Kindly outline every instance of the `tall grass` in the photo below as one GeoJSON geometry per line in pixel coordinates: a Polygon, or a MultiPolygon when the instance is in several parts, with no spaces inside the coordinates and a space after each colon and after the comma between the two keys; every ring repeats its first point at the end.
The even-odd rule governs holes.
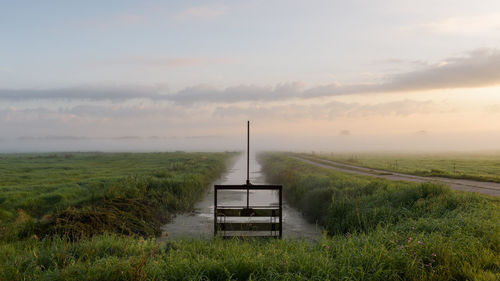
{"type": "MultiPolygon", "coordinates": [[[[394,182],[367,177],[350,175],[318,167],[290,158],[283,154],[268,154],[260,158],[269,181],[284,184],[285,195],[293,205],[300,209],[311,222],[319,222],[332,236],[345,235],[351,236],[366,235],[381,235],[391,241],[407,241],[405,247],[415,242],[415,235],[422,245],[432,245],[431,251],[447,259],[437,264],[439,272],[449,272],[451,278],[475,278],[483,275],[500,277],[500,199],[474,193],[456,192],[442,185],[427,183],[394,182]],[[391,236],[399,237],[391,240],[391,236]]],[[[426,261],[427,257],[415,257],[426,261]]]]}
{"type": "MultiPolygon", "coordinates": [[[[0,280],[500,280],[500,203],[498,199],[476,194],[451,191],[444,186],[375,180],[368,177],[348,175],[307,164],[290,158],[285,154],[267,154],[259,158],[270,181],[284,184],[285,196],[312,221],[318,221],[329,233],[317,242],[297,240],[185,240],[157,243],[154,239],[106,233],[80,239],[73,239],[66,235],[30,236],[20,240],[0,243],[0,280]]],[[[156,188],[146,186],[141,179],[129,179],[135,183],[126,185],[132,189],[113,193],[113,200],[132,198],[145,199],[156,188]]],[[[17,215],[16,220],[29,220],[22,213],[17,215]]]]}
{"type": "MultiPolygon", "coordinates": [[[[66,162],[68,168],[80,167],[85,174],[88,169],[95,169],[97,177],[84,179],[79,177],[75,170],[72,176],[63,174],[53,178],[54,184],[49,184],[47,178],[38,174],[38,170],[32,172],[39,177],[29,176],[28,182],[45,182],[44,186],[39,186],[37,192],[32,192],[33,187],[27,185],[24,191],[23,180],[12,186],[3,184],[6,192],[2,194],[3,201],[0,207],[4,214],[11,214],[0,220],[3,229],[0,233],[1,239],[10,241],[36,235],[40,237],[55,234],[73,239],[78,239],[106,232],[129,235],[152,236],[159,235],[160,228],[174,213],[189,210],[198,199],[203,195],[209,184],[223,173],[228,158],[235,155],[231,153],[191,153],[157,153],[136,155],[124,154],[103,155],[99,154],[77,154],[73,157],[69,154],[47,155],[52,159],[58,159],[55,163],[48,162],[42,165],[49,174],[66,162]],[[62,198],[71,197],[71,187],[76,183],[80,187],[75,189],[76,194],[80,193],[82,186],[90,187],[78,198],[61,202],[62,198]],[[123,158],[130,160],[129,165],[137,167],[117,171],[123,158]],[[100,174],[116,176],[100,178],[100,174]],[[19,193],[28,195],[19,197],[19,193]],[[106,162],[106,167],[99,167],[106,162]],[[60,182],[66,182],[66,186],[60,182]]],[[[30,160],[35,156],[29,155],[14,156],[10,155],[6,158],[12,160],[11,170],[16,171],[23,170],[34,165],[30,160]]]]}
{"type": "MultiPolygon", "coordinates": [[[[133,197],[135,192],[139,197],[141,181],[149,181],[148,186],[161,184],[170,190],[177,190],[181,186],[202,185],[215,179],[225,169],[225,160],[235,155],[231,153],[192,153],[176,152],[174,153],[60,153],[28,154],[0,154],[0,223],[15,218],[18,209],[22,209],[31,216],[39,218],[46,214],[72,206],[100,200],[104,196],[111,196],[125,192],[133,197]]],[[[187,194],[183,194],[183,198],[192,198],[187,194]]]]}
{"type": "Polygon", "coordinates": [[[495,262],[495,253],[477,252],[478,243],[468,244],[446,240],[438,233],[424,234],[414,230],[396,232],[383,228],[378,228],[368,234],[338,235],[313,243],[297,240],[264,240],[260,241],[218,240],[189,240],[169,242],[160,244],[153,241],[113,235],[102,235],[74,242],[59,238],[47,238],[41,241],[29,240],[0,246],[0,280],[222,280],[475,280],[498,280],[498,266],[495,262]],[[458,255],[466,250],[471,252],[467,256],[458,255]]]}

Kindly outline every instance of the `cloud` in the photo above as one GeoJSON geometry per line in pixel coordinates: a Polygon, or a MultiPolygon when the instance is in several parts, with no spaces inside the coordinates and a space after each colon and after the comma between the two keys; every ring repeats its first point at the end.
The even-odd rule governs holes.
{"type": "Polygon", "coordinates": [[[406,92],[445,89],[468,88],[494,86],[500,84],[500,50],[496,49],[487,49],[485,48],[472,51],[461,57],[451,57],[419,70],[390,75],[386,77],[384,82],[377,84],[357,84],[344,86],[333,84],[314,88],[306,92],[306,96],[312,97],[329,96],[353,94],[359,94],[393,92],[406,92]]]}
{"type": "Polygon", "coordinates": [[[99,61],[99,64],[103,64],[107,65],[111,64],[118,65],[129,65],[134,67],[138,66],[157,67],[184,67],[208,64],[230,63],[236,61],[235,59],[227,58],[218,58],[196,57],[175,57],[167,58],[143,57],[137,56],[139,57],[127,57],[110,59],[99,61]]]}
{"type": "Polygon", "coordinates": [[[58,130],[44,134],[50,134],[59,135],[58,131],[67,132],[60,128],[71,128],[77,131],[83,127],[90,128],[114,126],[140,128],[141,124],[155,124],[161,126],[168,124],[179,124],[183,127],[206,122],[220,124],[229,121],[249,118],[263,120],[280,120],[286,122],[294,122],[298,120],[332,120],[343,117],[348,118],[364,118],[376,116],[396,116],[403,117],[415,114],[422,114],[440,112],[440,108],[430,101],[418,101],[405,99],[397,101],[371,104],[338,102],[318,103],[306,105],[298,103],[272,105],[268,104],[240,105],[230,105],[211,107],[202,107],[198,106],[187,109],[183,106],[161,103],[154,103],[143,105],[129,105],[112,103],[104,105],[79,105],[72,107],[42,107],[18,109],[13,107],[0,110],[0,125],[7,126],[23,133],[26,125],[33,126],[42,131],[49,126],[56,126],[58,130]]]}
{"type": "Polygon", "coordinates": [[[394,75],[388,79],[388,81],[380,85],[373,87],[373,91],[381,92],[388,91],[412,91],[442,89],[465,88],[492,86],[500,84],[500,50],[496,49],[479,49],[468,53],[466,56],[449,58],[424,69],[416,71],[394,75]]]}
{"type": "Polygon", "coordinates": [[[154,99],[160,98],[159,92],[161,89],[157,87],[142,87],[132,86],[110,87],[95,86],[91,87],[77,87],[54,89],[0,89],[0,99],[9,100],[36,100],[47,99],[51,100],[58,99],[65,99],[70,100],[74,99],[87,100],[124,100],[141,98],[154,99]]]}
{"type": "Polygon", "coordinates": [[[0,100],[53,100],[57,99],[70,100],[118,100],[143,99],[171,101],[180,104],[206,103],[207,102],[215,103],[222,102],[227,102],[231,103],[243,101],[263,101],[286,100],[295,97],[301,97],[305,94],[302,90],[301,82],[279,84],[274,87],[264,87],[253,85],[242,85],[220,89],[207,85],[201,85],[187,88],[171,94],[164,94],[164,89],[160,87],[145,87],[131,86],[109,87],[80,87],[56,89],[0,89],[0,100]]]}
{"type": "Polygon", "coordinates": [[[58,135],[50,135],[43,137],[23,136],[17,137],[16,140],[24,141],[43,140],[65,141],[67,141],[88,140],[89,139],[88,137],[80,136],[76,136],[58,135]]]}
{"type": "MultiPolygon", "coordinates": [[[[295,99],[309,99],[344,95],[398,92],[407,92],[446,89],[485,87],[500,85],[500,49],[477,49],[459,57],[451,57],[418,70],[385,76],[383,82],[376,84],[365,84],[361,83],[344,85],[336,83],[304,89],[304,85],[300,82],[284,83],[271,87],[265,87],[254,85],[242,85],[220,89],[207,85],[194,86],[169,94],[164,94],[165,90],[159,87],[135,87],[131,86],[113,87],[80,87],[60,89],[44,89],[40,90],[26,89],[0,89],[0,100],[66,99],[111,100],[145,99],[170,101],[179,104],[188,105],[198,103],[228,103],[262,101],[283,101],[295,99]]],[[[176,64],[195,63],[189,61],[166,61],[165,63],[176,64]]]]}
{"type": "Polygon", "coordinates": [[[140,5],[132,10],[126,11],[119,13],[111,14],[100,17],[93,17],[80,22],[81,25],[93,29],[108,29],[125,28],[142,25],[151,25],[158,21],[164,21],[169,18],[182,21],[193,20],[208,20],[217,18],[227,13],[228,9],[228,6],[220,4],[204,4],[191,6],[179,11],[172,11],[171,4],[153,4],[148,4],[140,5]]]}
{"type": "Polygon", "coordinates": [[[146,16],[135,12],[127,12],[119,14],[111,15],[105,17],[88,19],[82,22],[83,25],[93,29],[97,28],[100,29],[112,29],[116,28],[132,26],[146,23],[147,18],[146,16]]]}
{"type": "Polygon", "coordinates": [[[342,117],[353,118],[363,118],[377,116],[395,116],[404,117],[415,114],[425,114],[435,112],[440,112],[440,108],[431,101],[418,101],[406,99],[396,101],[370,104],[352,103],[338,102],[320,103],[308,105],[298,104],[291,104],[271,106],[261,106],[257,105],[243,106],[234,105],[220,106],[216,107],[213,113],[213,117],[226,118],[276,119],[285,121],[309,119],[318,120],[331,120],[342,117]]]}
{"type": "Polygon", "coordinates": [[[15,72],[11,69],[6,67],[0,66],[0,73],[11,74],[15,72]]]}
{"type": "Polygon", "coordinates": [[[485,112],[488,113],[496,114],[500,114],[500,104],[493,104],[486,106],[484,109],[485,112]]]}
{"type": "Polygon", "coordinates": [[[79,105],[71,108],[60,108],[54,109],[43,107],[19,109],[15,108],[7,108],[0,111],[0,122],[4,124],[21,124],[32,123],[45,124],[49,123],[54,124],[58,123],[59,124],[81,122],[101,122],[110,119],[121,119],[125,120],[129,118],[145,117],[156,114],[151,110],[141,110],[136,106],[130,107],[118,105],[108,106],[79,105]]]}
{"type": "Polygon", "coordinates": [[[113,137],[110,139],[119,140],[138,140],[143,139],[139,136],[120,136],[118,137],[113,137]]]}
{"type": "Polygon", "coordinates": [[[151,106],[145,107],[141,105],[130,105],[116,104],[111,106],[107,105],[78,105],[73,107],[67,108],[59,108],[56,113],[82,118],[86,118],[90,117],[95,118],[129,118],[142,117],[153,116],[160,113],[167,111],[172,111],[172,109],[168,107],[160,106],[151,106]]]}
{"type": "Polygon", "coordinates": [[[208,127],[207,123],[211,113],[202,107],[189,108],[162,102],[146,102],[138,104],[135,101],[131,103],[111,102],[105,103],[101,101],[71,107],[67,107],[44,103],[34,108],[19,108],[9,107],[0,109],[0,127],[3,135],[12,137],[23,136],[78,136],[95,137],[146,136],[160,134],[170,135],[175,134],[184,135],[193,133],[202,134],[207,133],[202,130],[196,131],[201,127],[208,127]]]}
{"type": "Polygon", "coordinates": [[[417,101],[406,99],[404,100],[394,101],[390,102],[374,104],[362,105],[357,105],[349,112],[351,116],[352,115],[358,116],[362,115],[366,116],[375,115],[385,115],[402,116],[406,116],[417,113],[422,114],[429,113],[437,109],[432,101],[417,101]]]}
{"type": "Polygon", "coordinates": [[[223,15],[228,11],[228,7],[223,5],[217,4],[208,4],[206,5],[201,5],[193,6],[179,12],[176,16],[177,19],[182,20],[197,19],[206,20],[216,18],[223,15]]]}
{"type": "Polygon", "coordinates": [[[340,136],[350,136],[351,134],[352,133],[348,130],[341,130],[339,133],[340,136]]]}
{"type": "Polygon", "coordinates": [[[207,60],[200,58],[192,58],[188,57],[182,58],[154,58],[137,57],[133,58],[129,58],[113,59],[104,61],[104,63],[109,64],[139,65],[152,66],[166,67],[187,66],[197,65],[205,63],[207,60]]]}
{"type": "Polygon", "coordinates": [[[301,91],[302,83],[296,82],[294,83],[289,83],[279,84],[274,87],[263,87],[252,85],[242,85],[233,87],[229,87],[221,90],[206,85],[187,88],[176,93],[172,94],[165,98],[172,101],[183,104],[189,104],[197,102],[210,102],[214,103],[221,102],[259,101],[266,101],[285,100],[296,97],[301,97],[304,93],[301,91]]]}
{"type": "Polygon", "coordinates": [[[475,16],[465,16],[451,17],[432,22],[417,25],[416,28],[435,33],[446,34],[494,34],[500,32],[500,13],[492,13],[490,14],[486,14],[475,16]]]}
{"type": "MultiPolygon", "coordinates": [[[[183,108],[185,107],[162,103],[158,103],[143,105],[145,104],[136,104],[128,105],[121,103],[116,104],[106,105],[75,105],[77,106],[67,108],[63,107],[53,110],[46,110],[47,112],[84,119],[121,119],[123,120],[141,118],[154,118],[159,117],[163,119],[180,119],[188,117],[190,112],[183,108]]],[[[195,109],[196,113],[203,113],[204,109],[195,109]]]]}
{"type": "Polygon", "coordinates": [[[409,60],[398,58],[388,58],[386,59],[379,60],[375,60],[374,59],[373,64],[395,65],[410,65],[419,67],[424,66],[428,67],[429,63],[425,61],[419,60],[409,60]]]}

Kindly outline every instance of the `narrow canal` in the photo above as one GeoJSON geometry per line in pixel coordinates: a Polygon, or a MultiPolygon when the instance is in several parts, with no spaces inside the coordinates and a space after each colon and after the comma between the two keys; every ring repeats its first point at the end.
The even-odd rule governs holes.
{"type": "MultiPolygon", "coordinates": [[[[213,199],[214,193],[212,185],[201,201],[196,204],[193,212],[178,215],[169,223],[162,227],[163,236],[159,240],[168,240],[184,238],[211,238],[213,235],[213,214],[214,208],[213,199]],[[169,237],[164,236],[166,231],[169,237]]],[[[309,223],[303,218],[300,212],[290,206],[284,198],[283,207],[283,234],[284,238],[302,238],[310,240],[318,239],[321,235],[321,231],[320,227],[309,223]]],[[[242,154],[234,163],[231,168],[212,184],[235,184],[240,185],[245,183],[246,179],[246,154],[242,154]]],[[[219,192],[218,197],[218,202],[228,205],[246,205],[246,191],[224,191],[223,193],[219,192]]],[[[250,192],[250,205],[271,205],[276,203],[278,195],[271,192],[260,191],[250,192]]],[[[250,181],[254,184],[266,184],[265,178],[261,171],[261,168],[254,155],[250,157],[250,181]]]]}

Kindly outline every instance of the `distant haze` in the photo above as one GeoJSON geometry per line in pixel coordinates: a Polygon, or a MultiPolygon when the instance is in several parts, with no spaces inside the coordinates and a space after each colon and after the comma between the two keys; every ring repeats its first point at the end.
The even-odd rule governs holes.
{"type": "Polygon", "coordinates": [[[0,152],[71,151],[106,151],[245,150],[246,120],[252,120],[252,143],[256,150],[345,151],[419,151],[500,150],[500,11],[500,1],[442,0],[402,1],[398,0],[312,1],[115,1],[48,2],[34,1],[30,4],[11,1],[0,8],[0,31],[2,42],[0,57],[0,152]]]}
{"type": "MultiPolygon", "coordinates": [[[[490,151],[499,150],[498,145],[499,134],[484,133],[476,135],[465,134],[425,136],[383,136],[377,137],[359,136],[355,137],[337,136],[328,137],[322,136],[307,136],[290,138],[281,136],[265,136],[261,135],[253,136],[251,140],[251,148],[253,152],[273,150],[281,151],[318,152],[368,152],[372,151],[399,152],[419,151],[423,152],[436,151],[454,152],[465,151],[490,151]]],[[[148,138],[73,139],[67,138],[54,139],[50,138],[33,139],[29,138],[0,141],[2,152],[12,153],[33,152],[101,151],[108,152],[148,152],[161,151],[165,152],[178,151],[246,151],[246,137],[212,136],[214,137],[148,138]]],[[[240,130],[242,134],[246,133],[240,130]]]]}

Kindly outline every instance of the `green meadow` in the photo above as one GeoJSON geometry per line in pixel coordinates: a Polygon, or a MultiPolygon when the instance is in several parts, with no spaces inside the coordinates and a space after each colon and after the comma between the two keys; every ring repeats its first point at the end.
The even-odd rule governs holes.
{"type": "Polygon", "coordinates": [[[289,157],[283,153],[260,154],[259,160],[269,181],[283,184],[286,197],[290,204],[299,209],[309,221],[318,223],[326,229],[323,238],[315,242],[299,240],[181,240],[158,243],[154,237],[158,235],[154,226],[169,220],[167,215],[187,210],[222,172],[234,153],[154,153],[150,154],[68,154],[2,155],[2,169],[2,227],[0,247],[0,280],[500,280],[500,199],[473,193],[455,192],[441,185],[397,182],[345,174],[307,164],[289,157]],[[53,205],[43,197],[46,193],[59,193],[63,198],[53,205]],[[45,203],[43,210],[25,208],[32,200],[45,203]],[[133,221],[128,226],[113,223],[123,217],[133,221]],[[73,187],[80,195],[71,197],[73,187]],[[26,178],[18,179],[24,173],[26,178]],[[43,173],[41,167],[47,167],[43,173]]]}
{"type": "Polygon", "coordinates": [[[196,201],[202,196],[208,185],[224,171],[228,160],[236,154],[233,153],[76,153],[0,155],[0,218],[3,225],[13,223],[17,227],[5,227],[2,232],[2,239],[15,239],[19,236],[62,234],[75,238],[84,237],[106,232],[151,236],[158,235],[159,227],[177,212],[189,210],[196,201]],[[20,220],[26,223],[16,224],[20,220]]]}
{"type": "Polygon", "coordinates": [[[371,168],[416,175],[421,176],[432,176],[485,181],[500,182],[500,152],[472,152],[468,153],[464,152],[448,153],[352,153],[308,154],[306,155],[334,161],[371,168]]]}

